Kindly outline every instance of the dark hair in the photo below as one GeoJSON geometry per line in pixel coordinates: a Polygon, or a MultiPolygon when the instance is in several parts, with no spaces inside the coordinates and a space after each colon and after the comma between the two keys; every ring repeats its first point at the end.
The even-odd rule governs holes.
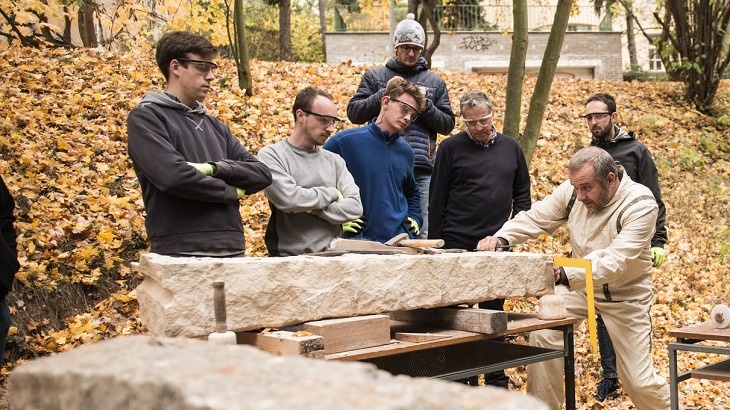
{"type": "Polygon", "coordinates": [[[292,110],[295,119],[296,121],[296,111],[298,110],[311,111],[311,109],[313,102],[317,96],[322,96],[327,98],[332,101],[334,100],[331,94],[321,88],[309,86],[297,92],[292,110]]]}
{"type": "Polygon", "coordinates": [[[416,108],[420,114],[426,107],[426,99],[417,86],[403,79],[390,81],[385,90],[384,95],[390,98],[397,98],[403,94],[407,94],[411,96],[415,99],[417,106],[416,108]]]}
{"type": "Polygon", "coordinates": [[[601,187],[605,189],[607,186],[607,178],[609,173],[613,173],[618,176],[618,170],[615,162],[613,158],[608,152],[601,148],[593,146],[590,146],[577,151],[571,158],[568,165],[568,171],[575,171],[581,169],[586,163],[590,163],[593,167],[595,180],[599,181],[601,187]]]}
{"type": "Polygon", "coordinates": [[[188,58],[188,54],[196,54],[204,59],[212,59],[218,54],[218,50],[205,38],[193,33],[182,31],[173,31],[165,34],[160,39],[156,46],[156,61],[158,66],[167,81],[169,78],[169,69],[170,63],[173,59],[182,58],[188,58]]]}
{"type": "Polygon", "coordinates": [[[493,110],[493,105],[491,101],[485,93],[481,91],[475,90],[470,90],[463,95],[460,100],[460,111],[462,116],[465,108],[471,108],[480,107],[484,106],[489,108],[491,114],[493,110]]]}
{"type": "Polygon", "coordinates": [[[613,96],[609,94],[603,93],[597,93],[587,99],[586,105],[593,101],[598,101],[602,102],[608,106],[608,112],[612,114],[612,113],[616,112],[616,102],[613,96]]]}

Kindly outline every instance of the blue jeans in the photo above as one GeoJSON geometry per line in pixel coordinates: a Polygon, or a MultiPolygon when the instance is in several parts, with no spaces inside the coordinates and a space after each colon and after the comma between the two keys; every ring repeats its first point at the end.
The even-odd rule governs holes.
{"type": "Polygon", "coordinates": [[[2,366],[4,355],[6,340],[11,323],[10,313],[6,297],[3,297],[0,301],[0,366],[2,366]]]}
{"type": "Polygon", "coordinates": [[[420,203],[423,222],[422,226],[420,228],[420,233],[418,238],[424,239],[428,239],[428,214],[429,196],[429,192],[431,177],[431,173],[423,171],[417,170],[414,171],[416,180],[420,193],[420,203]]]}
{"type": "Polygon", "coordinates": [[[599,314],[596,319],[597,327],[597,336],[601,360],[601,365],[603,372],[603,378],[618,378],[616,363],[616,354],[607,329],[601,316],[599,314]]]}

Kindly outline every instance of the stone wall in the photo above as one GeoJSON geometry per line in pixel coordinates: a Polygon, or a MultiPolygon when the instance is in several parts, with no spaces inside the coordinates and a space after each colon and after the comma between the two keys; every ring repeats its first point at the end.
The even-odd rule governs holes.
{"type": "MultiPolygon", "coordinates": [[[[448,33],[444,32],[441,36],[441,42],[433,57],[432,67],[448,71],[467,73],[471,72],[506,73],[508,68],[511,49],[511,35],[494,32],[462,32],[448,33]]],[[[565,37],[556,75],[577,78],[601,78],[620,81],[623,73],[621,36],[621,32],[568,32],[565,37]]],[[[334,64],[349,61],[357,65],[381,65],[393,54],[391,41],[388,33],[380,32],[340,33],[326,33],[326,47],[327,63],[334,64]]],[[[549,32],[530,32],[526,66],[527,73],[537,73],[540,67],[549,32]]]]}

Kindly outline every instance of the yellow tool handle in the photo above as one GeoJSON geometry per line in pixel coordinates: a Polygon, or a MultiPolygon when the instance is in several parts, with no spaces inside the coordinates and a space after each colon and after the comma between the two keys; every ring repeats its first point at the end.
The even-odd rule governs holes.
{"type": "Polygon", "coordinates": [[[567,258],[555,257],[553,262],[555,266],[564,267],[573,267],[585,269],[586,281],[587,303],[587,316],[591,348],[594,353],[598,353],[596,320],[595,307],[591,261],[587,259],[567,258]]]}

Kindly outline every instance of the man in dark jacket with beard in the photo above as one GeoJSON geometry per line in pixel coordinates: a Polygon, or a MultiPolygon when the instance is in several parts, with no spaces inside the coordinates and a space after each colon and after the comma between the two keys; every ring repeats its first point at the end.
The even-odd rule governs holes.
{"type": "MultiPolygon", "coordinates": [[[[663,248],[668,239],[665,223],[666,209],[661,197],[661,192],[658,181],[658,172],[650,152],[643,144],[636,140],[633,132],[626,132],[615,124],[618,118],[616,102],[613,96],[601,92],[588,98],[586,104],[585,119],[591,133],[591,145],[602,148],[610,154],[616,163],[622,166],[629,177],[633,180],[649,188],[655,197],[658,207],[658,213],[655,233],[651,241],[651,250],[653,266],[660,266],[665,260],[666,254],[663,248]]],[[[614,348],[602,318],[598,315],[597,320],[598,335],[603,373],[603,378],[599,384],[596,395],[598,401],[603,401],[619,388],[614,348]]]]}
{"type": "Polygon", "coordinates": [[[418,86],[427,101],[425,109],[419,114],[418,119],[410,124],[400,135],[413,148],[415,155],[415,167],[414,171],[420,194],[421,208],[424,226],[420,227],[420,237],[426,238],[428,234],[428,217],[429,189],[433,167],[437,134],[447,135],[454,129],[455,117],[450,103],[446,84],[438,75],[429,70],[428,63],[421,55],[425,44],[425,33],[421,25],[415,21],[413,13],[409,15],[395,27],[393,42],[396,54],[383,66],[368,70],[363,76],[357,92],[350,101],[347,108],[348,119],[355,124],[363,124],[378,116],[384,91],[389,82],[396,78],[401,78],[418,86]]]}

